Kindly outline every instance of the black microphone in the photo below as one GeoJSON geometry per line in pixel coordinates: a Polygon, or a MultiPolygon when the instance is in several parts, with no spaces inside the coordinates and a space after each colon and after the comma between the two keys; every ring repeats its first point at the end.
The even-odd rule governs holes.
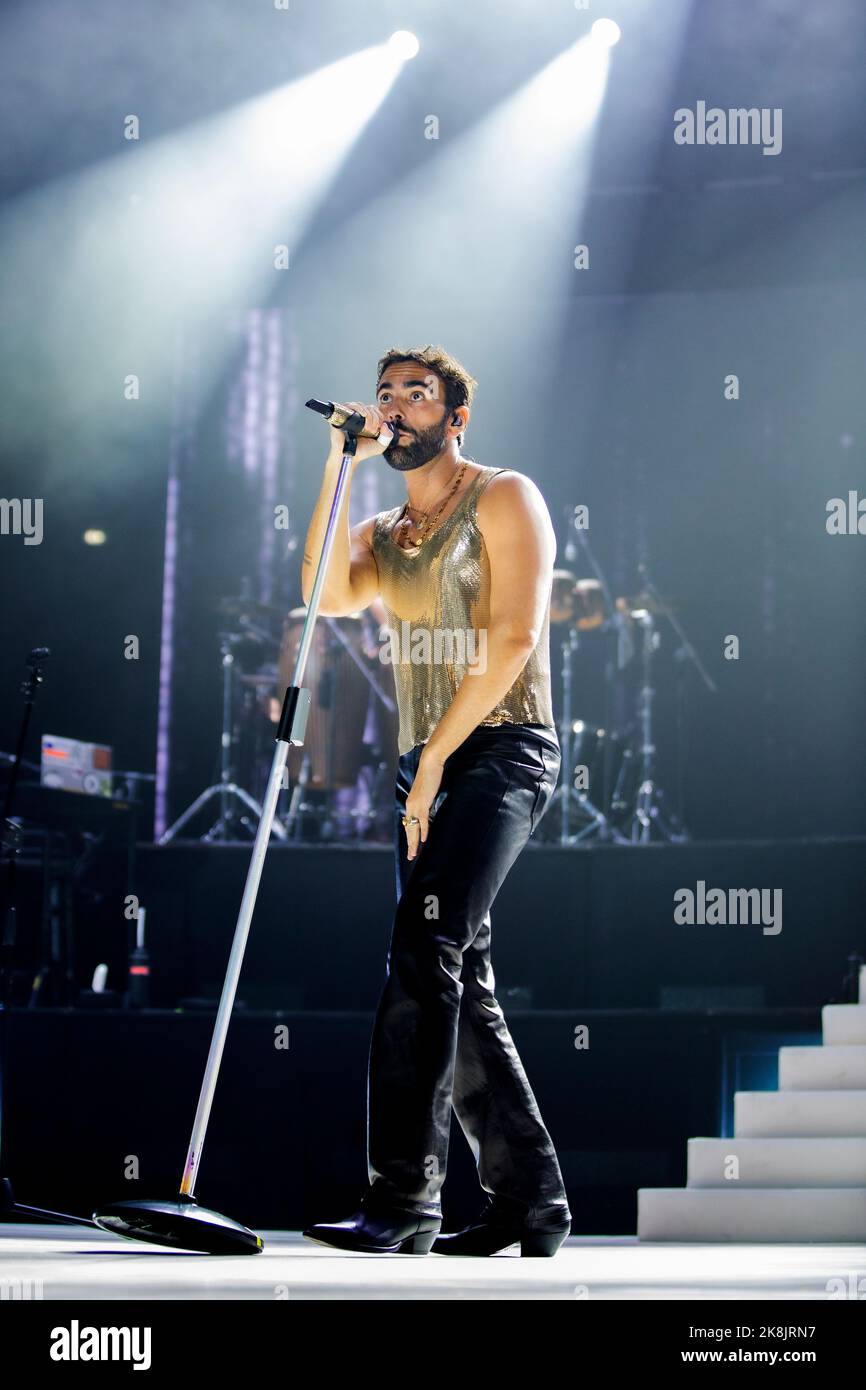
{"type": "MultiPolygon", "coordinates": [[[[364,428],[366,422],[364,416],[346,406],[330,402],[324,402],[314,399],[310,399],[305,402],[306,407],[327,418],[333,426],[360,437],[371,438],[380,438],[381,433],[375,436],[364,428]]],[[[392,435],[395,439],[399,431],[396,427],[385,422],[387,428],[391,430],[392,435]]]]}

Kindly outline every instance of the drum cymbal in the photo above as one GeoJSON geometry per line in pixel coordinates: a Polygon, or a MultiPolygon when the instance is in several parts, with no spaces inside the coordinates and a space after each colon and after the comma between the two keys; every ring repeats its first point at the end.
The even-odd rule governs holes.
{"type": "Polygon", "coordinates": [[[591,578],[578,580],[574,590],[577,607],[577,616],[576,627],[580,630],[591,630],[602,626],[606,616],[606,607],[603,589],[599,581],[591,578]]]}
{"type": "Polygon", "coordinates": [[[599,581],[594,578],[577,579],[569,569],[554,570],[551,597],[550,622],[573,624],[577,630],[584,631],[601,627],[605,621],[606,611],[604,592],[599,581]]]}
{"type": "Polygon", "coordinates": [[[624,596],[616,598],[616,606],[618,610],[629,614],[641,610],[655,614],[662,614],[676,606],[665,602],[648,592],[642,592],[632,596],[624,596]]]}
{"type": "Polygon", "coordinates": [[[248,616],[269,617],[277,616],[283,617],[286,611],[283,607],[263,603],[251,598],[239,596],[226,596],[219,600],[215,606],[217,612],[233,618],[248,616]]]}
{"type": "Polygon", "coordinates": [[[276,671],[269,674],[261,673],[238,676],[238,683],[243,686],[255,688],[259,687],[264,688],[272,687],[276,684],[277,675],[276,671]]]}
{"type": "MultiPolygon", "coordinates": [[[[302,623],[306,618],[309,608],[305,605],[301,605],[284,614],[285,623],[302,623]]],[[[348,623],[357,623],[362,621],[363,614],[362,610],[352,614],[342,615],[337,619],[332,620],[339,624],[348,623]]],[[[278,610],[282,613],[284,610],[278,610]]]]}
{"type": "Polygon", "coordinates": [[[574,610],[573,594],[576,577],[569,569],[556,569],[553,571],[550,608],[550,623],[568,622],[573,616],[574,610]]]}

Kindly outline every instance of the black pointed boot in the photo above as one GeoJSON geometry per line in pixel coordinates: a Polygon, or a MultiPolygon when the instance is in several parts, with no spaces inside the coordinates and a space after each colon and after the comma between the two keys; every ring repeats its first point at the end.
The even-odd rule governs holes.
{"type": "Polygon", "coordinates": [[[441,1217],[401,1209],[379,1196],[370,1187],[361,1202],[359,1210],[343,1221],[318,1223],[303,1231],[303,1236],[312,1241],[342,1250],[369,1253],[387,1253],[424,1255],[428,1253],[441,1227],[441,1217]]]}
{"type": "Polygon", "coordinates": [[[488,1198],[477,1220],[458,1232],[439,1235],[432,1243],[432,1254],[475,1256],[492,1256],[519,1242],[521,1256],[548,1257],[554,1256],[571,1231],[571,1216],[566,1204],[532,1209],[525,1204],[494,1196],[488,1198]]]}

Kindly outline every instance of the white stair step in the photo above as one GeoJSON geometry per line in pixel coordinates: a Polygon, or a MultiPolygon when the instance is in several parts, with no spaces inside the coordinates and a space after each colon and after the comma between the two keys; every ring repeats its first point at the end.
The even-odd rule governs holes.
{"type": "Polygon", "coordinates": [[[779,1049],[779,1090],[866,1089],[866,1045],[837,1045],[828,1047],[820,1046],[784,1046],[779,1049]]]}
{"type": "Polygon", "coordinates": [[[866,1138],[834,1137],[766,1137],[754,1138],[693,1138],[688,1141],[688,1169],[687,1184],[689,1188],[721,1188],[726,1191],[745,1188],[866,1187],[866,1138]],[[739,1174],[736,1178],[724,1176],[731,1171],[731,1155],[738,1159],[739,1174]]]}
{"type": "Polygon", "coordinates": [[[866,1044],[866,1004],[842,1004],[840,1005],[825,1005],[822,1009],[822,1027],[823,1043],[828,1046],[839,1045],[866,1044]]]}
{"type": "Polygon", "coordinates": [[[811,1242],[842,1243],[866,1241],[866,1186],[859,1188],[823,1189],[811,1188],[718,1190],[705,1188],[647,1189],[638,1190],[638,1239],[642,1241],[699,1241],[757,1243],[772,1242],[788,1243],[811,1242]]]}
{"type": "Polygon", "coordinates": [[[837,1090],[735,1092],[734,1099],[734,1128],[736,1137],[786,1137],[803,1136],[826,1137],[853,1137],[866,1136],[866,1090],[837,1090]]]}

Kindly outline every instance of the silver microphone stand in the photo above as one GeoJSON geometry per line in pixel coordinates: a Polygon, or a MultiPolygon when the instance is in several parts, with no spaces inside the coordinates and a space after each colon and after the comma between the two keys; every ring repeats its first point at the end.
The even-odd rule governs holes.
{"type": "Polygon", "coordinates": [[[238,1222],[196,1203],[193,1194],[224,1047],[265,858],[290,748],[303,745],[312,692],[301,685],[312,641],[322,591],[357,442],[356,434],[344,426],[345,444],[323,544],[297,654],[291,683],[287,688],[276,736],[276,745],[248,871],[178,1196],[169,1199],[113,1202],[92,1213],[96,1225],[133,1239],[218,1253],[257,1253],[264,1247],[261,1237],[238,1222]]]}

